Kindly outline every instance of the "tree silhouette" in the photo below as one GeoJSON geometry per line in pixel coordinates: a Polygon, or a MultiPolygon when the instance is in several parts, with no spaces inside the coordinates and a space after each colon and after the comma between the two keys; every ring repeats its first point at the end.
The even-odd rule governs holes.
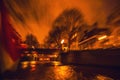
{"type": "Polygon", "coordinates": [[[55,26],[59,26],[60,27],[69,33],[71,31],[72,31],[73,28],[81,26],[83,23],[84,25],[84,21],[82,13],[77,9],[73,8],[74,9],[67,9],[62,12],[63,13],[59,15],[56,19],[53,24],[55,26]]]}
{"type": "Polygon", "coordinates": [[[61,35],[61,31],[62,32],[60,28],[58,27],[56,27],[52,29],[49,33],[48,37],[46,39],[48,40],[45,41],[46,45],[50,46],[50,44],[54,43],[52,44],[56,45],[57,48],[60,44],[61,35]]]}
{"type": "Polygon", "coordinates": [[[28,48],[38,48],[40,46],[38,41],[36,37],[32,34],[28,34],[26,37],[25,43],[28,45],[28,48]]]}
{"type": "Polygon", "coordinates": [[[84,18],[81,12],[77,9],[73,8],[74,9],[65,9],[56,19],[53,23],[52,30],[50,32],[48,41],[49,40],[53,40],[51,41],[57,43],[58,46],[60,44],[60,40],[63,38],[66,38],[68,42],[68,48],[70,46],[70,42],[71,34],[72,31],[78,29],[80,30],[81,26],[85,23],[83,18],[84,18]]]}

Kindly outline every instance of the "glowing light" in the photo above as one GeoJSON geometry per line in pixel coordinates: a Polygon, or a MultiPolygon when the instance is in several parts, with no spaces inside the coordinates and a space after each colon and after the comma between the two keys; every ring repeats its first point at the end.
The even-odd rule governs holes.
{"type": "Polygon", "coordinates": [[[30,64],[36,64],[36,61],[31,61],[30,64]]]}
{"type": "Polygon", "coordinates": [[[105,35],[100,37],[99,36],[98,40],[102,40],[108,37],[106,36],[108,35],[105,35]]]}
{"type": "Polygon", "coordinates": [[[28,61],[23,61],[25,62],[21,62],[21,64],[25,65],[29,63],[28,61]]]}
{"type": "Polygon", "coordinates": [[[42,59],[44,58],[39,58],[40,61],[44,60],[42,59]]]}
{"type": "Polygon", "coordinates": [[[23,61],[25,62],[21,62],[21,67],[24,69],[28,67],[29,62],[27,61],[23,61]]]}
{"type": "Polygon", "coordinates": [[[77,33],[75,33],[72,37],[73,40],[76,36],[77,38],[77,33]]]}
{"type": "Polygon", "coordinates": [[[36,69],[36,67],[31,67],[30,71],[35,71],[36,69]]]}
{"type": "Polygon", "coordinates": [[[27,56],[30,56],[32,54],[27,54],[27,56]]]}
{"type": "Polygon", "coordinates": [[[64,39],[62,39],[61,42],[62,45],[64,43],[64,39]]]}
{"type": "Polygon", "coordinates": [[[27,44],[22,44],[24,43],[20,44],[21,48],[27,48],[28,47],[27,44]]]}
{"type": "MultiPolygon", "coordinates": [[[[71,80],[76,80],[74,79],[73,79],[72,75],[74,74],[74,72],[72,68],[67,66],[58,66],[60,67],[56,66],[54,68],[54,73],[57,75],[54,76],[56,80],[68,80],[66,79],[71,80]],[[71,78],[72,78],[72,79],[71,79],[71,78]]],[[[56,63],[56,62],[55,61],[55,63],[56,63]]]]}
{"type": "Polygon", "coordinates": [[[52,64],[56,66],[60,65],[60,62],[56,61],[51,62],[54,63],[52,64]]]}
{"type": "Polygon", "coordinates": [[[31,69],[32,67],[31,71],[37,70],[36,69],[36,61],[31,61],[30,64],[31,69]]]}
{"type": "Polygon", "coordinates": [[[45,60],[50,60],[50,58],[45,58],[45,60]]]}
{"type": "Polygon", "coordinates": [[[21,66],[23,70],[24,69],[28,67],[28,65],[23,65],[21,66]]]}
{"type": "Polygon", "coordinates": [[[96,78],[99,80],[114,80],[112,78],[105,76],[101,75],[97,75],[96,78]]]}
{"type": "Polygon", "coordinates": [[[29,65],[32,67],[36,67],[36,65],[34,64],[29,65]]]}
{"type": "Polygon", "coordinates": [[[54,55],[49,55],[49,57],[58,57],[58,54],[52,54],[54,55]]]}

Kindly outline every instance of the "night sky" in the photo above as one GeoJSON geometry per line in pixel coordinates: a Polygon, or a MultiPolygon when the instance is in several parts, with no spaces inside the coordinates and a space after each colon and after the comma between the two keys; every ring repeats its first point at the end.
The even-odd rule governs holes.
{"type": "Polygon", "coordinates": [[[40,43],[43,43],[44,40],[52,26],[51,26],[53,21],[54,21],[59,14],[65,9],[70,8],[76,8],[80,10],[83,14],[86,21],[89,25],[91,25],[95,22],[98,21],[100,27],[104,27],[104,24],[106,20],[106,18],[114,9],[115,8],[120,4],[120,1],[118,0],[4,0],[6,6],[10,12],[10,15],[11,23],[17,31],[22,37],[22,40],[24,40],[26,35],[30,33],[34,34],[37,38],[40,43]]]}

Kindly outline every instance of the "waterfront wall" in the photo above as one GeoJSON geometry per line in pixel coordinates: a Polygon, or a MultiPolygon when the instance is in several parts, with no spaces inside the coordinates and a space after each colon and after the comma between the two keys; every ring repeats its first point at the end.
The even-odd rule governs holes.
{"type": "Polygon", "coordinates": [[[91,65],[106,66],[116,66],[120,67],[120,61],[119,63],[120,59],[120,49],[98,49],[96,50],[90,50],[76,51],[71,51],[64,53],[63,51],[61,54],[61,62],[64,64],[74,64],[87,65],[91,65]]]}

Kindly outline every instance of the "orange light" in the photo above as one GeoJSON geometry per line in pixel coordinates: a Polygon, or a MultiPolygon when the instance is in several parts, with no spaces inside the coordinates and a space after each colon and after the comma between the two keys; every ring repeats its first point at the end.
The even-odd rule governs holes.
{"type": "Polygon", "coordinates": [[[27,48],[28,47],[27,44],[20,44],[21,46],[21,48],[27,48]]]}
{"type": "Polygon", "coordinates": [[[29,62],[27,61],[23,61],[25,62],[21,62],[21,67],[24,69],[28,67],[29,62]]]}
{"type": "Polygon", "coordinates": [[[42,59],[44,58],[39,58],[40,61],[44,60],[42,59]]]}
{"type": "Polygon", "coordinates": [[[106,36],[108,35],[105,35],[100,37],[99,36],[98,40],[102,40],[108,37],[106,36]]]}
{"type": "Polygon", "coordinates": [[[62,41],[61,39],[61,44],[65,43],[64,42],[64,38],[62,41]]]}
{"type": "Polygon", "coordinates": [[[30,71],[35,71],[36,69],[36,67],[32,66],[31,67],[30,71]]]}
{"type": "Polygon", "coordinates": [[[21,66],[23,70],[24,69],[28,67],[29,66],[26,64],[21,66]]]}
{"type": "Polygon", "coordinates": [[[61,64],[61,63],[57,61],[53,61],[52,64],[55,66],[57,66],[61,64]]]}
{"type": "Polygon", "coordinates": [[[30,64],[34,64],[33,65],[37,63],[36,61],[31,61],[30,64]]]}
{"type": "Polygon", "coordinates": [[[36,65],[34,64],[30,64],[31,67],[36,67],[36,65]]]}
{"type": "Polygon", "coordinates": [[[27,56],[30,56],[32,54],[27,54],[27,56]]]}
{"type": "Polygon", "coordinates": [[[46,60],[50,60],[50,58],[46,58],[46,60]]]}
{"type": "Polygon", "coordinates": [[[97,75],[96,78],[99,80],[114,80],[112,78],[105,76],[101,75],[97,75]]]}

